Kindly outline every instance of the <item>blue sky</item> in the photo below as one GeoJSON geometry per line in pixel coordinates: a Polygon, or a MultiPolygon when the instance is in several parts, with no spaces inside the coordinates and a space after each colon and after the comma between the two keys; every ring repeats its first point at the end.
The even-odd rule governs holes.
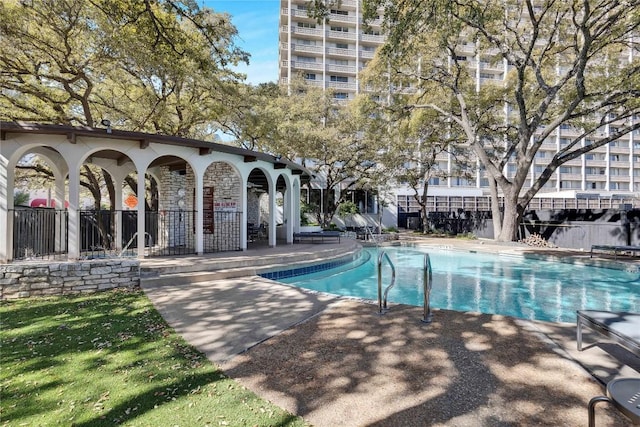
{"type": "Polygon", "coordinates": [[[277,81],[278,75],[278,29],[280,0],[200,0],[200,5],[210,8],[217,12],[228,12],[232,17],[232,22],[238,30],[239,35],[237,42],[240,47],[251,54],[249,66],[243,65],[237,69],[246,74],[248,83],[255,84],[272,81],[277,81]]]}

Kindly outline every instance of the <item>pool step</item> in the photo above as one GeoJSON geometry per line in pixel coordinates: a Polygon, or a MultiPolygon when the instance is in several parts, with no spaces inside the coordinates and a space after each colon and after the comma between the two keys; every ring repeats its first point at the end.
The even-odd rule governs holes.
{"type": "Polygon", "coordinates": [[[214,280],[219,280],[237,277],[241,277],[255,275],[256,271],[255,267],[247,267],[243,268],[235,268],[206,271],[182,272],[143,277],[145,276],[141,276],[141,287],[156,287],[170,285],[185,285],[214,280]]]}

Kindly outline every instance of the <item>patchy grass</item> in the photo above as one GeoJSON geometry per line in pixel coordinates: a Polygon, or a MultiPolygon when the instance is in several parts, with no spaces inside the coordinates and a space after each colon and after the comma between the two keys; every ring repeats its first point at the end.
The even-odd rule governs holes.
{"type": "Polygon", "coordinates": [[[304,421],[265,401],[227,377],[202,354],[188,344],[169,327],[142,292],[118,290],[89,295],[20,300],[1,303],[0,308],[0,425],[23,426],[112,426],[116,424],[130,426],[304,426],[304,421]]]}

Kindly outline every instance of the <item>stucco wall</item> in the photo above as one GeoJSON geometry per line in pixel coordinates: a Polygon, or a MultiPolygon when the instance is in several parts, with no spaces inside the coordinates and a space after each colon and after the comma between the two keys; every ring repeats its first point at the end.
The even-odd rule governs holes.
{"type": "Polygon", "coordinates": [[[37,296],[87,293],[116,288],[129,288],[140,285],[140,265],[138,260],[120,259],[112,259],[110,260],[95,260],[74,262],[6,264],[0,265],[0,300],[13,299],[37,296]]]}

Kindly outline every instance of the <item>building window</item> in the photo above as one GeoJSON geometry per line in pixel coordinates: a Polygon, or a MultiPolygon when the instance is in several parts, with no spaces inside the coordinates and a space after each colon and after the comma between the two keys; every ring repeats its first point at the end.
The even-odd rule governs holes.
{"type": "Polygon", "coordinates": [[[373,214],[377,213],[376,198],[375,192],[362,190],[353,190],[348,193],[345,199],[350,200],[354,202],[358,208],[359,213],[364,214],[373,214]]]}
{"type": "Polygon", "coordinates": [[[349,61],[347,60],[343,60],[335,59],[337,60],[333,60],[333,64],[338,65],[348,66],[349,65],[349,61]]]}
{"type": "Polygon", "coordinates": [[[467,59],[467,57],[465,56],[455,56],[455,59],[458,61],[466,61],[467,59]]]}
{"type": "Polygon", "coordinates": [[[344,43],[336,43],[336,48],[343,49],[348,49],[348,44],[344,43]]]}
{"type": "Polygon", "coordinates": [[[298,22],[297,25],[298,27],[303,28],[316,28],[316,24],[314,23],[302,22],[298,22]]]}
{"type": "Polygon", "coordinates": [[[331,14],[342,15],[347,16],[348,15],[348,11],[339,10],[335,9],[331,9],[330,12],[331,14]]]}
{"type": "Polygon", "coordinates": [[[312,73],[306,73],[305,75],[305,79],[308,80],[316,80],[316,74],[312,73]]]}
{"type": "Polygon", "coordinates": [[[347,83],[348,81],[348,77],[344,76],[336,76],[332,75],[331,77],[330,75],[330,81],[333,82],[338,82],[347,83]]]}
{"type": "Polygon", "coordinates": [[[349,28],[348,27],[338,26],[331,26],[330,29],[332,31],[341,32],[345,32],[345,33],[349,32],[349,28]]]}
{"type": "Polygon", "coordinates": [[[316,58],[315,57],[299,56],[298,55],[297,59],[299,62],[303,62],[312,63],[316,62],[316,58]]]}
{"type": "Polygon", "coordinates": [[[348,94],[344,92],[336,92],[333,97],[335,98],[333,99],[339,99],[344,100],[348,99],[348,94]]]}

